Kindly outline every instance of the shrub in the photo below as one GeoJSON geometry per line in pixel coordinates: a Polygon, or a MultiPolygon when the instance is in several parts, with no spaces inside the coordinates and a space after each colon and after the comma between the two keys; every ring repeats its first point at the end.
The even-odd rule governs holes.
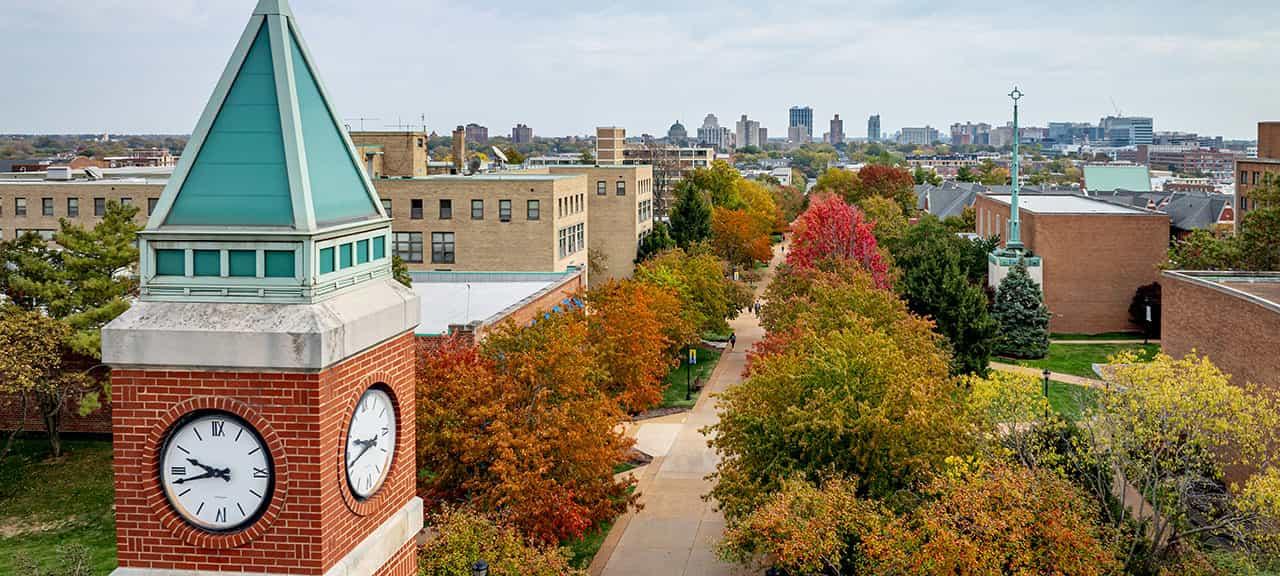
{"type": "Polygon", "coordinates": [[[430,516],[428,524],[435,535],[418,554],[418,575],[423,576],[471,576],[474,563],[479,560],[487,562],[490,576],[585,576],[585,572],[571,567],[565,550],[554,547],[540,547],[526,543],[514,528],[497,523],[470,510],[447,507],[430,516]]]}

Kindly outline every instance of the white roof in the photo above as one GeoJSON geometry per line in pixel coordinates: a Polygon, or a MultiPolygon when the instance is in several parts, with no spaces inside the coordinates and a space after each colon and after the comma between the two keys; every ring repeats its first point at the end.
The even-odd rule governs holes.
{"type": "MultiPolygon", "coordinates": [[[[1135,208],[1074,195],[1032,195],[1020,195],[1019,202],[1020,208],[1034,213],[1045,214],[1147,214],[1151,212],[1135,208]]],[[[988,195],[991,199],[1006,205],[1010,203],[1010,195],[988,195]]]]}
{"type": "Polygon", "coordinates": [[[576,271],[561,273],[499,273],[438,272],[414,273],[412,287],[420,299],[420,322],[414,332],[418,335],[438,335],[447,333],[450,325],[464,325],[488,320],[563,281],[576,271]]]}

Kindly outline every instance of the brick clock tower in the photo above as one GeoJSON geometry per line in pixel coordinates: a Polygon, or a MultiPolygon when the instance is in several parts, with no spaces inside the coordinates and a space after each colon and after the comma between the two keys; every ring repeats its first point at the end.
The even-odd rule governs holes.
{"type": "Polygon", "coordinates": [[[260,0],[140,238],[140,301],[103,329],[103,359],[112,366],[115,502],[119,567],[115,576],[204,575],[409,575],[415,571],[414,537],[423,523],[422,502],[414,494],[413,329],[418,321],[418,298],[391,277],[391,225],[332,106],[286,0],[260,0]]]}

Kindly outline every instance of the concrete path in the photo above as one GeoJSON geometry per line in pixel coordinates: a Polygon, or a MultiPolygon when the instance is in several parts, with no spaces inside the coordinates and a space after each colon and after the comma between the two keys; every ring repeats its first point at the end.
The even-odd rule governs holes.
{"type": "MultiPolygon", "coordinates": [[[[1061,373],[1051,372],[1050,379],[1056,381],[1088,387],[1102,389],[1106,388],[1106,382],[1102,380],[1061,373]]],[[[1004,363],[992,361],[989,365],[994,369],[1007,372],[1026,374],[1039,378],[1043,378],[1043,370],[1038,368],[1004,363]]]]}
{"type": "Polygon", "coordinates": [[[1139,345],[1148,343],[1159,345],[1160,339],[1153,339],[1145,341],[1141,339],[1120,339],[1098,340],[1061,340],[1055,339],[1050,341],[1053,344],[1078,345],[1097,344],[1132,344],[1139,345]]]}
{"type": "MultiPolygon", "coordinates": [[[[673,417],[664,417],[661,422],[640,425],[636,432],[637,440],[663,452],[640,471],[638,489],[643,510],[624,515],[615,523],[589,568],[592,576],[685,575],[709,576],[747,574],[744,568],[720,562],[713,553],[726,523],[714,504],[703,499],[713,485],[705,478],[715,470],[719,459],[700,429],[718,422],[715,395],[740,382],[747,350],[765,334],[754,314],[745,313],[729,323],[737,335],[737,346],[723,354],[693,409],[685,414],[668,445],[673,417]]],[[[773,270],[782,258],[780,249],[775,246],[775,257],[756,289],[759,295],[771,280],[773,270]]]]}

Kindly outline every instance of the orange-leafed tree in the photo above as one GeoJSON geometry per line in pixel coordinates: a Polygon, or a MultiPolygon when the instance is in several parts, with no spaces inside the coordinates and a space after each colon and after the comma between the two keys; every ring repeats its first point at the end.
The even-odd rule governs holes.
{"type": "Polygon", "coordinates": [[[865,220],[860,210],[848,204],[840,197],[830,194],[822,194],[811,200],[808,208],[794,223],[791,247],[787,253],[787,264],[798,269],[812,268],[827,260],[848,260],[858,263],[873,276],[880,287],[887,289],[891,284],[887,256],[880,250],[873,232],[873,225],[865,220]]]}
{"type": "Polygon", "coordinates": [[[719,257],[727,261],[733,266],[747,268],[755,262],[767,262],[772,255],[767,224],[744,210],[740,209],[734,210],[716,207],[713,212],[711,245],[713,249],[719,257]]]}
{"type": "Polygon", "coordinates": [[[627,280],[611,280],[587,293],[586,300],[589,307],[588,323],[591,344],[606,374],[604,388],[626,412],[635,413],[654,407],[661,401],[665,374],[677,363],[676,350],[696,338],[696,331],[680,312],[680,302],[672,290],[650,284],[627,280]]]}
{"type": "Polygon", "coordinates": [[[575,537],[624,511],[635,499],[627,493],[631,483],[614,480],[612,470],[632,444],[614,428],[625,417],[614,400],[600,388],[604,373],[591,350],[587,321],[580,311],[552,313],[525,327],[509,322],[495,329],[479,347],[451,338],[422,345],[419,356],[417,396],[417,452],[419,491],[432,510],[451,502],[462,502],[497,515],[534,542],[552,543],[575,537]]]}
{"type": "Polygon", "coordinates": [[[891,199],[898,203],[904,214],[909,214],[916,208],[916,198],[914,190],[915,181],[911,172],[902,167],[874,164],[868,164],[860,169],[858,173],[858,200],[870,196],[878,196],[891,199]]]}

